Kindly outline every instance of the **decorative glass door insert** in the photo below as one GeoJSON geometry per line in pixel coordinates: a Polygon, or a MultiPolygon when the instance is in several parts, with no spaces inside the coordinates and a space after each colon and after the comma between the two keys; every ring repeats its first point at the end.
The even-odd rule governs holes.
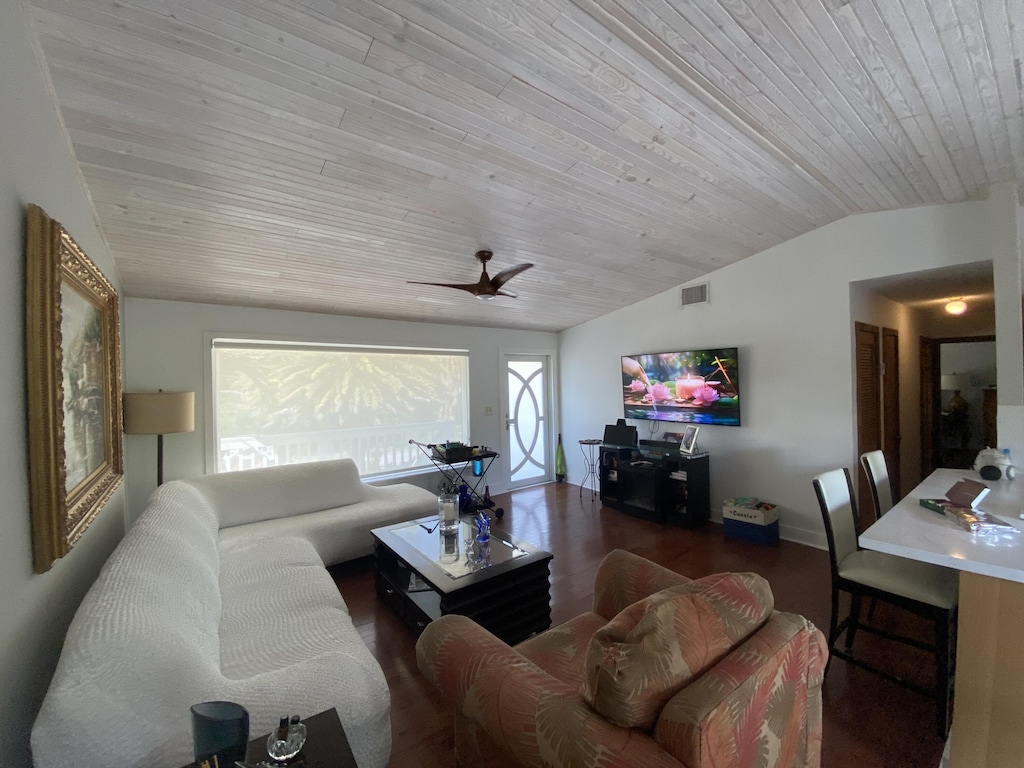
{"type": "Polygon", "coordinates": [[[551,480],[550,451],[547,356],[506,355],[507,388],[506,426],[507,452],[510,471],[510,489],[551,480]]]}

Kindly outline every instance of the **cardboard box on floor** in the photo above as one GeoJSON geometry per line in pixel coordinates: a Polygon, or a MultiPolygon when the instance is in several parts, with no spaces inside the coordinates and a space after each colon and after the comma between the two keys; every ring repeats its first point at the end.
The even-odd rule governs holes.
{"type": "Polygon", "coordinates": [[[754,497],[729,498],[723,502],[723,527],[726,538],[762,545],[776,544],[779,538],[778,509],[777,505],[762,501],[754,497]]]}
{"type": "Polygon", "coordinates": [[[723,502],[723,520],[728,519],[736,520],[757,525],[768,525],[777,521],[779,516],[777,505],[762,501],[755,497],[739,497],[727,499],[723,502]]]}

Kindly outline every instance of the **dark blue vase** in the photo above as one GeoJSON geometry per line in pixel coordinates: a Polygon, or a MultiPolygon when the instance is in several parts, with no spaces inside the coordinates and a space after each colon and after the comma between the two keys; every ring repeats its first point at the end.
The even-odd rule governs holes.
{"type": "Polygon", "coordinates": [[[191,707],[194,748],[194,756],[197,763],[205,762],[216,755],[221,765],[234,765],[235,761],[245,760],[249,731],[249,716],[247,710],[239,704],[226,701],[209,701],[196,704],[191,707]]]}

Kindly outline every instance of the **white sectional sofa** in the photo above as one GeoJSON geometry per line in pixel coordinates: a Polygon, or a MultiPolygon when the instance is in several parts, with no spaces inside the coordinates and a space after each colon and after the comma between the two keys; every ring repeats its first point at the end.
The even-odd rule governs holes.
{"type": "Polygon", "coordinates": [[[35,768],[114,765],[122,767],[175,768],[193,760],[189,707],[199,701],[221,699],[239,702],[249,710],[251,736],[271,731],[283,713],[309,714],[336,707],[360,768],[384,768],[390,755],[390,696],[380,667],[360,638],[326,566],[373,552],[370,528],[434,513],[437,499],[431,492],[408,485],[373,487],[361,483],[354,463],[345,460],[246,471],[171,482],[160,487],[103,569],[72,620],[54,677],[33,728],[31,741],[35,768]]]}

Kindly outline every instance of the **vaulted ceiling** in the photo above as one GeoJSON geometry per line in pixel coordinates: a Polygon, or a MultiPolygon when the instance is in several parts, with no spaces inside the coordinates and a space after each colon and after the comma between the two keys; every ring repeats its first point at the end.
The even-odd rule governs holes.
{"type": "Polygon", "coordinates": [[[665,290],[849,214],[981,197],[991,183],[1024,179],[1024,115],[1021,62],[1024,57],[1024,0],[244,0],[31,0],[39,40],[70,139],[128,296],[547,330],[561,330],[665,290]],[[536,265],[506,285],[520,296],[479,303],[468,293],[406,281],[473,283],[481,271],[473,253],[492,249],[491,274],[524,261],[536,265]]]}

